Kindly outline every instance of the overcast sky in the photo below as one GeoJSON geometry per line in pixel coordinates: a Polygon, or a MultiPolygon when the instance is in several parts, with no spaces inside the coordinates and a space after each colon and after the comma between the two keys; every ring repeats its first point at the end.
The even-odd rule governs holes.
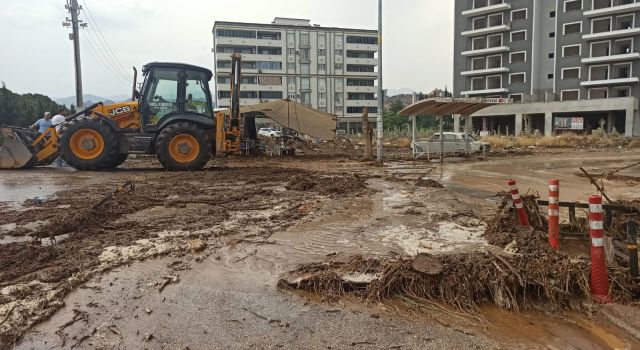
{"type": "MultiPolygon", "coordinates": [[[[108,51],[100,45],[100,34],[93,23],[81,32],[81,46],[84,92],[103,96],[128,95],[131,87],[131,66],[139,67],[149,61],[177,61],[204,66],[213,70],[212,39],[212,27],[215,20],[247,22],[270,23],[275,16],[311,19],[312,23],[327,26],[372,29],[377,29],[377,1],[372,0],[143,0],[77,0],[86,7],[80,17],[86,21],[90,12],[118,61],[106,59],[108,51]]],[[[19,93],[36,92],[55,97],[65,97],[75,94],[72,43],[68,38],[69,29],[61,27],[67,14],[64,7],[66,0],[0,0],[0,80],[4,81],[9,89],[19,93]]],[[[436,87],[452,86],[453,21],[453,0],[384,0],[384,44],[383,59],[384,87],[388,89],[410,88],[416,90],[429,91],[436,87]]]]}

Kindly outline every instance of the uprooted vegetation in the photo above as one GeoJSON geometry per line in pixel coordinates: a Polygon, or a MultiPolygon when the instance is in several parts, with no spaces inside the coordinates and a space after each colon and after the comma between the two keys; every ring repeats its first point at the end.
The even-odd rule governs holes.
{"type": "Polygon", "coordinates": [[[366,193],[369,190],[364,179],[356,174],[349,174],[347,175],[299,175],[295,176],[289,181],[285,187],[289,190],[299,191],[314,192],[324,195],[333,196],[338,196],[347,194],[354,195],[366,193]]]}
{"type": "MultiPolygon", "coordinates": [[[[337,256],[328,261],[303,265],[280,277],[279,288],[308,290],[331,300],[348,294],[375,301],[399,297],[406,297],[417,300],[432,300],[463,310],[477,309],[478,305],[490,303],[505,309],[518,310],[536,307],[567,310],[584,310],[586,303],[590,298],[590,260],[585,257],[573,257],[549,248],[544,233],[533,229],[519,227],[514,215],[507,206],[502,206],[488,225],[484,236],[490,245],[470,252],[427,255],[422,253],[416,257],[394,256],[370,258],[359,256],[337,256]]],[[[632,280],[626,268],[609,267],[611,299],[621,303],[627,303],[640,296],[640,285],[632,280]]],[[[531,200],[535,197],[526,197],[525,203],[531,200]]]]}
{"type": "Polygon", "coordinates": [[[568,133],[555,136],[521,136],[517,137],[505,136],[491,136],[483,137],[482,140],[491,144],[492,149],[499,150],[503,149],[532,147],[541,148],[565,148],[588,147],[595,147],[602,148],[623,146],[624,147],[640,147],[640,141],[620,136],[619,134],[613,134],[595,133],[591,135],[577,135],[568,133]]]}

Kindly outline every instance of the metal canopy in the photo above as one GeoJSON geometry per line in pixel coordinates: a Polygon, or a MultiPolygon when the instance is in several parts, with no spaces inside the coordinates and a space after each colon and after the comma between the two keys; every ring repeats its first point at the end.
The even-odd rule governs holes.
{"type": "Polygon", "coordinates": [[[486,99],[480,98],[449,98],[432,98],[420,101],[409,106],[400,111],[400,114],[405,115],[433,115],[438,116],[460,114],[458,115],[468,116],[478,111],[496,104],[512,103],[510,99],[500,98],[490,98],[486,99]]]}

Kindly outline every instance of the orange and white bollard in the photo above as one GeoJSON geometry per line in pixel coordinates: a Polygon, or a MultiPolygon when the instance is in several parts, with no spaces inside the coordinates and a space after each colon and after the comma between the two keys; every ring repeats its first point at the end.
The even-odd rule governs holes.
{"type": "Polygon", "coordinates": [[[516,212],[521,226],[526,227],[530,226],[529,220],[525,210],[524,209],[521,197],[520,198],[519,192],[515,180],[511,179],[506,183],[510,186],[513,203],[516,209],[516,212]]]}
{"type": "Polygon", "coordinates": [[[549,193],[548,216],[548,227],[549,243],[551,247],[557,250],[559,249],[559,180],[551,179],[549,182],[549,193]]]}
{"type": "Polygon", "coordinates": [[[591,245],[591,275],[590,284],[592,297],[597,301],[601,303],[606,303],[610,301],[608,296],[609,292],[609,285],[604,245],[604,217],[603,212],[602,197],[598,195],[593,195],[589,197],[589,214],[591,245]]]}

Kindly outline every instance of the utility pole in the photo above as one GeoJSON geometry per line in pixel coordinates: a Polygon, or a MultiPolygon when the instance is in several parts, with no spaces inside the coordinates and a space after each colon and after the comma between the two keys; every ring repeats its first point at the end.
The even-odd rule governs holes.
{"type": "Polygon", "coordinates": [[[383,124],[383,101],[384,95],[383,95],[382,56],[382,0],[378,0],[378,106],[377,129],[377,163],[382,165],[384,153],[383,144],[384,139],[383,124]]]}
{"type": "Polygon", "coordinates": [[[78,5],[77,0],[67,0],[66,8],[70,14],[71,18],[67,17],[63,23],[63,27],[71,27],[73,32],[69,34],[69,39],[73,41],[74,52],[75,74],[76,96],[76,108],[81,111],[83,104],[82,78],[81,75],[81,61],[80,52],[79,31],[80,28],[86,28],[87,24],[77,18],[82,7],[78,5]]]}

